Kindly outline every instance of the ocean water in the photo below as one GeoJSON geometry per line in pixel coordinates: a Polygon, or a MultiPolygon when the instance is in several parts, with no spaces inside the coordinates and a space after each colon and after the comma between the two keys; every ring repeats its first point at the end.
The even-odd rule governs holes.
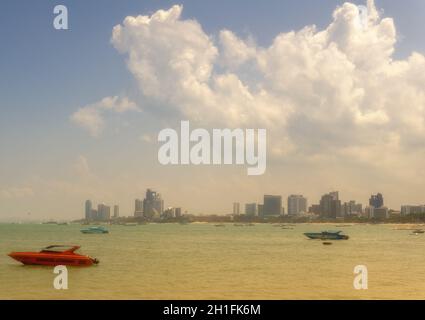
{"type": "Polygon", "coordinates": [[[311,224],[297,224],[292,230],[275,227],[270,224],[257,224],[251,227],[238,227],[228,223],[225,227],[216,227],[212,224],[194,224],[186,225],[174,224],[152,224],[136,226],[108,226],[110,234],[88,235],[80,233],[81,225],[0,224],[0,299],[241,299],[425,299],[425,234],[411,235],[410,231],[393,230],[394,225],[355,225],[338,229],[335,225],[311,224]],[[12,251],[36,251],[45,246],[53,244],[74,244],[83,246],[79,252],[100,259],[100,265],[89,267],[68,267],[68,290],[56,290],[53,286],[54,275],[52,267],[23,266],[6,255],[12,251]],[[351,237],[346,241],[333,241],[333,245],[325,246],[320,240],[307,240],[302,232],[328,230],[342,230],[351,237]],[[368,290],[355,290],[353,286],[354,275],[353,270],[356,265],[365,265],[368,269],[368,290]]]}

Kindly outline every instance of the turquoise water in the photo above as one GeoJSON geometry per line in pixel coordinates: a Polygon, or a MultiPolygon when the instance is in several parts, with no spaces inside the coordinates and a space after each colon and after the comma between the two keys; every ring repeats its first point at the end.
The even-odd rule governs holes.
{"type": "Polygon", "coordinates": [[[357,225],[341,228],[351,238],[346,241],[334,241],[332,245],[326,246],[320,241],[306,239],[302,232],[339,229],[333,225],[297,224],[292,231],[268,224],[260,224],[250,227],[238,227],[231,224],[219,228],[211,224],[152,224],[129,227],[123,226],[108,226],[109,234],[89,235],[80,233],[81,225],[0,224],[0,299],[238,299],[425,299],[425,234],[415,236],[409,231],[393,230],[393,225],[357,225]],[[11,251],[36,251],[50,244],[74,244],[82,246],[80,252],[100,259],[100,265],[84,268],[68,267],[68,290],[54,290],[53,285],[53,267],[23,266],[6,255],[11,251]],[[355,290],[353,286],[355,265],[366,265],[368,269],[368,290],[355,290]]]}

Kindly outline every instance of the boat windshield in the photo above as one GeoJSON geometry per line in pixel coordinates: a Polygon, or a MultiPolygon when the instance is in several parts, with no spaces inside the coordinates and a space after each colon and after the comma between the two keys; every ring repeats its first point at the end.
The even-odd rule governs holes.
{"type": "Polygon", "coordinates": [[[79,247],[80,246],[64,245],[52,245],[42,249],[41,252],[56,252],[73,251],[77,250],[79,247]]]}

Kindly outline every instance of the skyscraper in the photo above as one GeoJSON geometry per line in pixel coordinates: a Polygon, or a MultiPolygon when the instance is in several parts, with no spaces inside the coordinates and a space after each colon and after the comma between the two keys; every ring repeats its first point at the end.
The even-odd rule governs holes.
{"type": "Polygon", "coordinates": [[[335,218],[340,215],[341,211],[341,201],[339,200],[339,196],[337,191],[335,192],[331,192],[327,194],[323,195],[320,201],[320,211],[322,216],[326,218],[335,218]]]}
{"type": "Polygon", "coordinates": [[[94,209],[92,209],[91,212],[91,220],[100,220],[98,214],[98,210],[94,209]]]}
{"type": "Polygon", "coordinates": [[[264,214],[264,205],[262,204],[258,204],[257,208],[258,216],[263,216],[264,214]]]}
{"type": "Polygon", "coordinates": [[[264,195],[263,216],[267,217],[268,216],[277,216],[281,215],[282,211],[282,198],[281,196],[269,195],[264,195]]]}
{"type": "Polygon", "coordinates": [[[119,216],[119,207],[118,205],[114,205],[114,212],[113,216],[114,218],[118,218],[119,216]]]}
{"type": "Polygon", "coordinates": [[[143,215],[143,200],[137,199],[135,201],[135,207],[134,216],[137,217],[142,217],[143,215]]]}
{"type": "Polygon", "coordinates": [[[164,202],[161,197],[160,194],[150,189],[147,189],[146,194],[146,196],[143,202],[143,216],[147,218],[159,217],[162,215],[164,206],[164,202]]]}
{"type": "Polygon", "coordinates": [[[255,203],[248,203],[250,204],[245,204],[245,214],[249,216],[254,216],[258,215],[257,206],[257,204],[255,203]]]}
{"type": "Polygon", "coordinates": [[[239,215],[240,213],[240,203],[236,202],[234,203],[233,204],[233,215],[239,215]]]}
{"type": "Polygon", "coordinates": [[[288,215],[298,215],[298,214],[307,212],[307,199],[301,195],[290,195],[287,200],[288,215]]]}
{"type": "Polygon", "coordinates": [[[357,216],[361,215],[363,210],[362,208],[362,204],[359,204],[357,203],[353,200],[344,203],[341,208],[341,214],[342,216],[357,215],[357,216]]]}
{"type": "Polygon", "coordinates": [[[381,193],[379,193],[375,195],[371,195],[371,198],[369,200],[369,204],[371,207],[378,208],[382,207],[384,205],[384,201],[383,197],[381,193]]]}
{"type": "Polygon", "coordinates": [[[86,200],[85,205],[85,219],[88,220],[93,220],[92,213],[92,204],[91,200],[86,200]]]}
{"type": "Polygon", "coordinates": [[[106,221],[110,219],[110,207],[104,204],[99,204],[98,207],[98,219],[104,221],[106,221]]]}

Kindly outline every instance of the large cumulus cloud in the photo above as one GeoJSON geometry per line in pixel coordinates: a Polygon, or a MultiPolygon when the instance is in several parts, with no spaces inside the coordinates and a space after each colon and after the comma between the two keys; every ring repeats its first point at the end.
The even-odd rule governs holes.
{"type": "Polygon", "coordinates": [[[161,103],[180,113],[182,118],[191,120],[203,125],[242,127],[266,127],[273,140],[273,149],[281,154],[293,152],[309,155],[331,150],[336,154],[347,155],[353,149],[365,152],[378,144],[388,144],[391,152],[398,152],[403,146],[412,145],[422,148],[421,140],[425,137],[425,75],[425,57],[415,52],[407,60],[394,61],[393,56],[397,32],[392,18],[380,18],[372,0],[368,4],[369,14],[366,26],[362,23],[358,7],[348,2],[335,9],[332,23],[323,30],[318,30],[314,25],[305,27],[301,30],[278,34],[269,47],[258,47],[254,41],[240,38],[229,30],[222,30],[216,40],[205,33],[198,21],[181,19],[182,6],[174,6],[168,10],[160,10],[149,16],[126,17],[122,24],[114,27],[111,41],[117,50],[127,56],[128,68],[137,80],[145,97],[161,103]]]}

